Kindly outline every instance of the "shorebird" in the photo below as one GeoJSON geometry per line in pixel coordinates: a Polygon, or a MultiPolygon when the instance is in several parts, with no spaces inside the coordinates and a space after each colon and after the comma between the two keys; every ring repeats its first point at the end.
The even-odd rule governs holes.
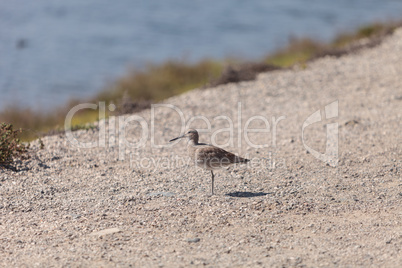
{"type": "Polygon", "coordinates": [[[196,165],[200,167],[211,171],[212,181],[211,190],[211,194],[214,195],[214,175],[213,170],[228,166],[232,164],[239,163],[246,163],[250,161],[249,159],[245,159],[218,147],[208,144],[198,142],[199,136],[197,130],[193,129],[189,129],[185,134],[176,138],[170,140],[170,142],[183,138],[188,138],[187,146],[187,150],[189,155],[194,161],[196,165]]]}

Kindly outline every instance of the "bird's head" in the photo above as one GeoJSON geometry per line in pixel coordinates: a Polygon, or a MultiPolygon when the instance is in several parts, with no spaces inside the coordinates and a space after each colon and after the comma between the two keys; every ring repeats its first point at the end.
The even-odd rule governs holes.
{"type": "Polygon", "coordinates": [[[170,140],[169,142],[170,142],[183,138],[188,138],[188,140],[192,140],[196,143],[198,143],[198,134],[197,130],[193,129],[189,129],[185,132],[186,133],[180,136],[170,140]]]}

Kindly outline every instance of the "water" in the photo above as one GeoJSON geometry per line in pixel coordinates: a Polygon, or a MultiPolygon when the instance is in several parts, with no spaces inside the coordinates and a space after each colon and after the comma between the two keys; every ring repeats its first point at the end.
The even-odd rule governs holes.
{"type": "Polygon", "coordinates": [[[220,59],[229,56],[251,59],[257,59],[269,52],[286,44],[290,37],[310,37],[329,42],[338,32],[350,30],[367,23],[392,19],[400,19],[402,14],[402,0],[300,0],[242,1],[238,0],[204,1],[197,0],[193,1],[173,0],[168,1],[98,0],[15,0],[0,2],[0,110],[9,105],[16,105],[46,110],[63,104],[72,98],[81,98],[93,96],[109,83],[126,72],[130,66],[140,67],[149,62],[162,62],[168,59],[185,59],[189,61],[196,61],[207,57],[220,59]]]}

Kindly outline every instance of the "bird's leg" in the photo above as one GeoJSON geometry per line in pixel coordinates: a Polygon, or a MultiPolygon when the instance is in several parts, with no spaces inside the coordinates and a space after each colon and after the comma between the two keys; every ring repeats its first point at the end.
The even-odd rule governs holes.
{"type": "Polygon", "coordinates": [[[211,171],[212,179],[211,194],[214,195],[214,174],[212,170],[211,171]]]}

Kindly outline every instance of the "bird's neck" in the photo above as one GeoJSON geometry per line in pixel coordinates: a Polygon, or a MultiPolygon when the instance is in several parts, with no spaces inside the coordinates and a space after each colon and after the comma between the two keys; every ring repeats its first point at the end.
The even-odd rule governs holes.
{"type": "Polygon", "coordinates": [[[193,139],[189,139],[191,140],[188,140],[187,145],[190,146],[194,146],[198,144],[198,140],[193,139]]]}

